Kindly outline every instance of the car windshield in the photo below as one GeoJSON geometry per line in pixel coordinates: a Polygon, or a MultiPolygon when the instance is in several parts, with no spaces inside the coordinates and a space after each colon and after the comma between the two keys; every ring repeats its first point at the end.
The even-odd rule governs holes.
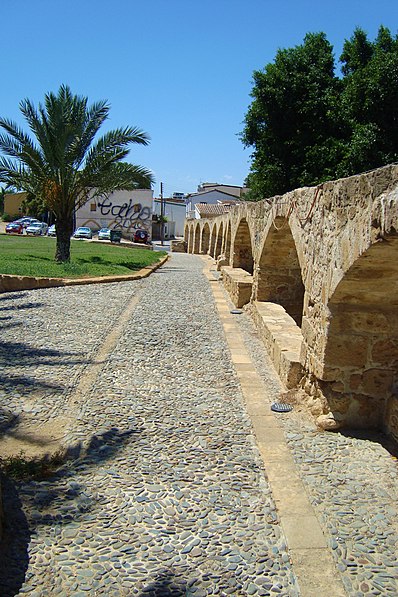
{"type": "Polygon", "coordinates": [[[32,222],[34,223],[30,224],[30,227],[41,227],[41,223],[39,222],[32,222]]]}
{"type": "Polygon", "coordinates": [[[78,229],[78,231],[82,231],[86,232],[90,231],[90,228],[84,227],[82,227],[78,229]]]}

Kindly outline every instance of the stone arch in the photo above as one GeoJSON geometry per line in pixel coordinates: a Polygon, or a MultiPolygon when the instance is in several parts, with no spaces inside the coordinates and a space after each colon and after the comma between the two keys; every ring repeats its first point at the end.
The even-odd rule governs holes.
{"type": "Polygon", "coordinates": [[[223,226],[223,222],[221,222],[219,227],[218,229],[216,243],[215,242],[214,258],[216,259],[220,256],[222,252],[223,232],[224,228],[223,226]]]}
{"type": "Polygon", "coordinates": [[[301,327],[304,299],[304,285],[302,279],[302,275],[295,242],[289,225],[285,218],[279,217],[274,220],[274,225],[270,229],[264,243],[258,265],[255,297],[257,301],[273,302],[281,305],[285,310],[295,321],[301,327]]]}
{"type": "Polygon", "coordinates": [[[194,229],[193,225],[190,225],[188,228],[188,253],[193,253],[194,241],[194,229]]]}
{"type": "Polygon", "coordinates": [[[374,244],[356,260],[339,283],[328,303],[329,316],[325,331],[325,346],[321,379],[322,390],[336,419],[342,419],[345,425],[383,429],[398,439],[398,295],[397,291],[398,269],[398,234],[393,234],[374,244]]]}
{"type": "Polygon", "coordinates": [[[249,273],[253,274],[254,261],[252,251],[252,245],[250,231],[248,224],[245,218],[242,218],[235,234],[233,246],[233,267],[243,269],[249,273]]]}
{"type": "Polygon", "coordinates": [[[193,253],[198,254],[200,250],[200,241],[201,233],[200,226],[199,222],[195,225],[194,240],[193,253]]]}
{"type": "Polygon", "coordinates": [[[230,262],[231,250],[231,223],[229,219],[225,236],[223,243],[223,252],[225,255],[226,262],[228,263],[230,262]]]}
{"type": "Polygon", "coordinates": [[[214,224],[212,229],[210,245],[210,249],[209,252],[211,256],[214,256],[214,253],[216,241],[216,231],[217,229],[216,224],[214,224]]]}
{"type": "Polygon", "coordinates": [[[201,248],[200,252],[203,254],[207,254],[209,252],[210,242],[210,228],[208,223],[206,222],[203,227],[202,230],[201,244],[201,248]]]}

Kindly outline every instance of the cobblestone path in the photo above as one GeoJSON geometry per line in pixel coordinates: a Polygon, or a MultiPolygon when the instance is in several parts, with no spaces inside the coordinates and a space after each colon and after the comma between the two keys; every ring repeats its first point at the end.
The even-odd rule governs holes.
{"type": "MultiPolygon", "coordinates": [[[[53,477],[41,481],[5,484],[6,538],[0,558],[0,597],[17,595],[44,596],[160,596],[263,595],[293,597],[300,594],[262,462],[254,438],[209,285],[202,273],[203,262],[198,257],[174,254],[168,264],[147,279],[137,282],[40,290],[0,296],[0,320],[3,327],[0,342],[2,419],[10,424],[9,412],[20,416],[13,424],[17,432],[19,422],[57,428],[63,423],[63,443],[75,447],[73,458],[53,477]]],[[[397,595],[396,536],[396,463],[378,443],[347,436],[316,433],[310,424],[300,423],[291,416],[283,419],[288,439],[336,559],[336,573],[341,575],[348,595],[397,595]]],[[[242,319],[242,332],[269,390],[269,401],[276,397],[281,388],[248,320],[242,319]]]]}

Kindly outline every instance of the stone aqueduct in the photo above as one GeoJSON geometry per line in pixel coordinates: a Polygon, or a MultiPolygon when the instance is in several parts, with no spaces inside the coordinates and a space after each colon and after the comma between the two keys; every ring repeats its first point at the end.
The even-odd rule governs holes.
{"type": "Polygon", "coordinates": [[[185,250],[190,253],[208,254],[216,260],[225,286],[236,306],[245,308],[250,312],[269,351],[278,372],[293,396],[304,398],[320,426],[331,429],[348,426],[382,429],[398,440],[398,165],[392,165],[368,173],[326,183],[314,188],[303,188],[256,203],[243,203],[233,208],[226,214],[213,219],[187,220],[185,228],[185,250]]]}

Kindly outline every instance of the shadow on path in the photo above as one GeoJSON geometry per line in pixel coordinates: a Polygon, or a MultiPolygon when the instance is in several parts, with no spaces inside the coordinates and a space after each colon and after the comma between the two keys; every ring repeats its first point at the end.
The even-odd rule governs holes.
{"type": "MultiPolygon", "coordinates": [[[[140,428],[133,428],[123,432],[116,428],[112,428],[105,432],[93,436],[85,447],[81,441],[67,449],[65,456],[67,460],[61,468],[50,476],[38,479],[16,481],[3,474],[2,479],[4,514],[4,530],[3,539],[0,544],[0,597],[14,597],[20,590],[25,581],[29,563],[28,547],[32,536],[41,525],[53,528],[69,524],[73,521],[78,521],[97,505],[93,499],[85,493],[85,487],[77,481],[77,474],[84,476],[93,467],[110,460],[119,452],[132,437],[141,433],[140,428]]],[[[161,591],[156,593],[143,593],[147,595],[162,595],[161,591]]],[[[177,596],[186,594],[185,593],[171,593],[177,596]]]]}
{"type": "Polygon", "coordinates": [[[161,571],[157,579],[149,584],[139,593],[139,597],[165,597],[166,595],[169,597],[185,597],[190,594],[187,590],[186,583],[176,578],[173,572],[169,570],[161,571]]]}
{"type": "Polygon", "coordinates": [[[4,529],[3,537],[0,543],[0,593],[2,597],[13,597],[18,594],[24,582],[29,562],[29,558],[27,548],[30,542],[31,534],[27,520],[25,516],[15,482],[2,474],[1,481],[3,493],[4,529]]]}

